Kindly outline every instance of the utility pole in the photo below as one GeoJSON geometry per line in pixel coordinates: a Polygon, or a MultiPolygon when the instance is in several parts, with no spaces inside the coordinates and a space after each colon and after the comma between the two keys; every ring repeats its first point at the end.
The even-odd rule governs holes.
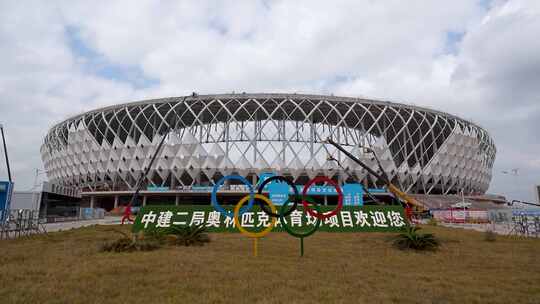
{"type": "Polygon", "coordinates": [[[6,164],[7,168],[8,178],[10,183],[12,182],[12,178],[11,174],[9,161],[7,149],[5,138],[3,125],[1,123],[0,125],[0,129],[2,137],[3,145],[5,156],[6,164]]]}
{"type": "Polygon", "coordinates": [[[514,188],[516,192],[516,194],[513,195],[517,197],[517,192],[519,188],[518,178],[519,176],[519,168],[514,168],[508,171],[506,169],[505,171],[501,171],[501,173],[507,175],[512,176],[513,189],[514,188]]]}

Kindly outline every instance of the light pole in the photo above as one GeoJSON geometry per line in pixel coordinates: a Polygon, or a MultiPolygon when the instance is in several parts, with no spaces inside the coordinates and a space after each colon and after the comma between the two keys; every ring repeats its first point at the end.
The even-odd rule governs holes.
{"type": "MultiPolygon", "coordinates": [[[[517,179],[519,175],[519,168],[512,168],[512,169],[508,171],[504,170],[500,172],[503,174],[508,175],[513,177],[513,181],[514,187],[516,190],[516,192],[518,188],[517,185],[517,179]]],[[[513,204],[513,200],[511,204],[508,205],[512,206],[513,204]]]]}
{"type": "Polygon", "coordinates": [[[46,174],[46,171],[38,168],[36,168],[35,171],[35,176],[33,186],[30,190],[30,191],[35,189],[36,188],[42,184],[37,182],[40,175],[46,174]]]}
{"type": "Polygon", "coordinates": [[[5,138],[3,125],[1,123],[0,125],[0,129],[2,137],[3,145],[5,156],[6,164],[7,168],[8,178],[10,183],[12,182],[12,178],[11,174],[9,161],[7,149],[5,138]]]}

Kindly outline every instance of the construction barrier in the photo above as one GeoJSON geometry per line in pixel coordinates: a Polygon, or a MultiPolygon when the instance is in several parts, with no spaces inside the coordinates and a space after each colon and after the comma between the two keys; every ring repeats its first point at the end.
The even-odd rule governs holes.
{"type": "Polygon", "coordinates": [[[81,220],[82,220],[103,219],[105,215],[105,210],[101,208],[82,208],[80,209],[79,218],[81,220]]]}
{"type": "Polygon", "coordinates": [[[430,210],[430,212],[437,221],[451,223],[489,223],[489,214],[487,210],[470,209],[454,208],[448,209],[438,209],[430,210]]]}

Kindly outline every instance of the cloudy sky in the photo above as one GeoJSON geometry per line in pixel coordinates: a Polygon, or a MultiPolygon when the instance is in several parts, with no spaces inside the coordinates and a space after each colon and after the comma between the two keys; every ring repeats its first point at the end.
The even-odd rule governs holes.
{"type": "MultiPolygon", "coordinates": [[[[141,99],[198,93],[249,92],[292,92],[374,97],[434,108],[455,114],[479,124],[492,134],[498,149],[490,192],[504,194],[511,198],[534,200],[533,185],[540,181],[540,1],[370,1],[132,1],[104,1],[98,6],[95,1],[0,1],[0,120],[5,126],[12,169],[17,189],[24,190],[33,186],[36,167],[42,169],[39,148],[49,127],[71,115],[102,106],[141,99]],[[519,168],[517,176],[505,175],[501,171],[519,168]]],[[[7,177],[2,154],[0,170],[0,179],[7,177]]]]}

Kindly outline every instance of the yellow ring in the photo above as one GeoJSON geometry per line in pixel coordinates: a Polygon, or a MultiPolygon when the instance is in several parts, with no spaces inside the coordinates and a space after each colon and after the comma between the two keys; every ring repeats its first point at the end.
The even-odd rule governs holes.
{"type": "MultiPolygon", "coordinates": [[[[274,228],[276,221],[276,217],[271,217],[272,220],[270,225],[263,230],[259,232],[252,232],[248,231],[240,225],[238,218],[239,213],[240,209],[244,203],[250,199],[250,195],[247,195],[239,201],[235,207],[234,212],[234,218],[235,224],[239,231],[243,234],[253,238],[260,238],[264,236],[270,232],[274,228]]],[[[270,199],[260,194],[255,194],[254,199],[259,199],[265,202],[269,206],[273,213],[277,212],[276,208],[270,199]]]]}

